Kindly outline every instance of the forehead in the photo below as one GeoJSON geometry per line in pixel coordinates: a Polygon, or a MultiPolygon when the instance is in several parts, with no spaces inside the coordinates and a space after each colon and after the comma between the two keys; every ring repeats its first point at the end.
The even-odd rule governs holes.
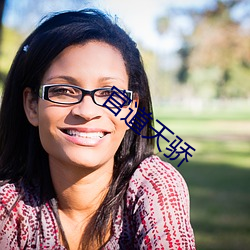
{"type": "Polygon", "coordinates": [[[127,82],[128,81],[128,77],[124,61],[122,56],[119,50],[112,46],[106,43],[97,41],[90,41],[85,44],[75,45],[70,46],[63,50],[52,62],[49,68],[44,75],[43,80],[47,80],[52,77],[63,75],[69,76],[77,79],[85,81],[92,80],[95,78],[118,78],[122,79],[127,82]]]}

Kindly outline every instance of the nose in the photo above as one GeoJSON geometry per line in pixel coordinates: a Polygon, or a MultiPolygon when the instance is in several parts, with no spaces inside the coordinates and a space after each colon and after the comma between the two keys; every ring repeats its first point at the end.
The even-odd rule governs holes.
{"type": "Polygon", "coordinates": [[[90,120],[97,117],[101,116],[103,112],[103,108],[95,104],[92,98],[89,94],[86,94],[81,102],[77,104],[73,105],[72,112],[73,115],[76,116],[84,118],[86,120],[90,120]]]}

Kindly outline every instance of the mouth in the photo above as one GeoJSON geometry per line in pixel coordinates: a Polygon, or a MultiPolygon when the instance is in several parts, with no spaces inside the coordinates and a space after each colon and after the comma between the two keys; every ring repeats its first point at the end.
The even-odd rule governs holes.
{"type": "Polygon", "coordinates": [[[107,136],[108,132],[99,131],[93,132],[81,132],[76,130],[68,129],[64,129],[66,130],[62,130],[62,132],[70,136],[75,137],[85,138],[96,139],[96,138],[98,139],[103,138],[106,134],[107,136]]]}

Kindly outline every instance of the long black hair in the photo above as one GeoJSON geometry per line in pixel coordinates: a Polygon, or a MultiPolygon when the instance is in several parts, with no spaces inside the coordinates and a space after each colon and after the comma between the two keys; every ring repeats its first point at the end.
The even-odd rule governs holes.
{"type": "MultiPolygon", "coordinates": [[[[42,20],[40,24],[23,43],[18,51],[6,80],[0,114],[0,179],[10,182],[22,181],[26,185],[30,185],[36,180],[40,187],[41,202],[46,202],[54,195],[49,170],[48,157],[40,142],[38,128],[32,126],[27,120],[23,106],[23,92],[26,87],[30,87],[35,93],[39,88],[43,76],[51,64],[53,59],[68,46],[86,43],[91,40],[102,41],[118,49],[122,55],[129,78],[129,89],[139,96],[139,108],[144,109],[146,113],[153,113],[148,82],[139,51],[136,44],[123,29],[118,26],[109,16],[97,10],[91,9],[87,9],[79,11],[69,11],[52,15],[42,20]]],[[[141,161],[153,153],[153,139],[144,139],[130,129],[126,133],[115,155],[115,162],[112,182],[109,190],[98,210],[92,217],[83,235],[82,248],[87,249],[92,243],[97,242],[99,246],[104,244],[104,237],[110,225],[110,220],[114,219],[118,206],[122,205],[123,200],[129,180],[134,171],[141,161]]],[[[152,120],[141,130],[141,135],[152,136],[152,120]]]]}

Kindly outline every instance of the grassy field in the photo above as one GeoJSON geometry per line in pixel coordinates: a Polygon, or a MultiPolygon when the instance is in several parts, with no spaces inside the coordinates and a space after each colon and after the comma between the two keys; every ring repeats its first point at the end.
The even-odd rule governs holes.
{"type": "MultiPolygon", "coordinates": [[[[168,161],[173,165],[182,173],[189,187],[191,199],[191,220],[195,233],[197,249],[206,250],[245,250],[250,249],[250,156],[250,108],[244,105],[239,109],[232,104],[212,111],[208,108],[197,114],[187,110],[160,108],[155,109],[155,118],[159,120],[169,128],[177,135],[196,149],[192,157],[188,163],[184,162],[179,168],[177,166],[180,160],[168,161]]],[[[168,144],[161,138],[160,144],[162,151],[168,144]]],[[[171,141],[175,136],[170,137],[165,134],[171,141]]],[[[163,160],[167,159],[160,154],[163,160]]]]}

